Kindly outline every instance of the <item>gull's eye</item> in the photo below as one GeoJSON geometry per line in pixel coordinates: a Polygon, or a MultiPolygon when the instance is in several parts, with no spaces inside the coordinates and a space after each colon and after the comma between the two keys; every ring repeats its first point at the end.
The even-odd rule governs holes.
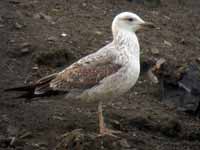
{"type": "Polygon", "coordinates": [[[131,18],[126,19],[130,22],[134,22],[132,21],[135,19],[131,18]]]}

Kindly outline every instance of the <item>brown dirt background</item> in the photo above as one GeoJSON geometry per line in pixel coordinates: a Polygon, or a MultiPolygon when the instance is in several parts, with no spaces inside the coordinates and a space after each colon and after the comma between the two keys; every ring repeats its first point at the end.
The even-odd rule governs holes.
{"type": "MultiPolygon", "coordinates": [[[[27,150],[44,149],[54,149],[56,145],[60,142],[58,137],[67,132],[80,128],[89,133],[96,133],[98,129],[96,113],[97,108],[96,104],[85,105],[82,103],[68,101],[60,97],[56,97],[37,99],[31,102],[27,103],[22,99],[15,100],[12,98],[17,93],[4,93],[3,89],[20,85],[37,79],[45,75],[62,69],[79,58],[95,51],[113,39],[112,38],[110,27],[113,17],[120,12],[127,11],[135,12],[145,20],[152,21],[159,29],[138,34],[143,55],[147,57],[162,57],[175,64],[182,64],[194,61],[200,56],[200,1],[196,0],[162,0],[160,5],[156,7],[151,7],[147,5],[123,0],[41,0],[0,0],[0,45],[0,58],[1,62],[0,69],[0,92],[0,149],[5,150],[22,149],[27,150]],[[13,146],[6,146],[1,143],[3,138],[17,137],[23,133],[30,133],[30,135],[20,140],[13,146]],[[45,53],[46,62],[42,62],[42,65],[38,65],[36,60],[45,53]],[[41,12],[52,17],[49,19],[37,18],[37,14],[41,12]],[[22,52],[23,43],[29,43],[28,52],[22,52]],[[160,53],[155,56],[150,51],[156,47],[160,53]],[[56,51],[64,53],[65,56],[57,55],[56,51]],[[164,44],[165,40],[171,43],[172,46],[164,44]],[[63,32],[67,34],[66,38],[61,36],[63,32]],[[53,36],[53,41],[47,40],[53,36]],[[55,58],[50,55],[56,54],[55,58]],[[55,60],[58,65],[54,66],[55,60]],[[38,70],[33,68],[38,66],[38,70]]],[[[104,112],[108,125],[112,128],[124,131],[118,136],[128,142],[128,148],[122,144],[115,146],[120,140],[115,140],[106,137],[99,140],[94,140],[90,146],[83,147],[88,150],[103,149],[155,150],[200,150],[200,123],[199,119],[181,112],[177,112],[175,108],[168,107],[160,101],[159,89],[158,85],[152,84],[145,76],[141,76],[135,87],[122,97],[105,103],[104,112]]]]}

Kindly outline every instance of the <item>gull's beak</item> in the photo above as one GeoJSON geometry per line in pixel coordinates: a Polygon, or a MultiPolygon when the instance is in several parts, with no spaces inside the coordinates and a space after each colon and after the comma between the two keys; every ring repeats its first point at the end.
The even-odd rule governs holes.
{"type": "Polygon", "coordinates": [[[141,25],[141,28],[146,28],[144,29],[149,28],[155,28],[155,25],[153,23],[149,22],[145,22],[139,25],[141,25]]]}

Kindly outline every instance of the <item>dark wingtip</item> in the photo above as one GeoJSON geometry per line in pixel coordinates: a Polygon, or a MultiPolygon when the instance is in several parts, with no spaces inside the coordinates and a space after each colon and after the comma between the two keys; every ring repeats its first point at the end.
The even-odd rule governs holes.
{"type": "Polygon", "coordinates": [[[30,85],[26,86],[16,87],[12,88],[4,89],[4,92],[19,91],[29,91],[34,89],[35,87],[33,85],[30,85]]]}

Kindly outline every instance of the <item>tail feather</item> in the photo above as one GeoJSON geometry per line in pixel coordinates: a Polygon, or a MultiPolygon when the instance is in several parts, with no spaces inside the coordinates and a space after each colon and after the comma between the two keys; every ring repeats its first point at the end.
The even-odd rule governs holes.
{"type": "Polygon", "coordinates": [[[35,89],[35,86],[33,85],[28,85],[26,86],[22,86],[18,87],[10,88],[4,90],[5,92],[16,91],[29,91],[35,89]]]}
{"type": "Polygon", "coordinates": [[[43,78],[42,78],[39,80],[34,84],[29,85],[25,86],[16,87],[3,90],[6,92],[10,92],[14,91],[23,92],[25,92],[20,95],[20,96],[14,98],[22,98],[31,99],[37,97],[42,97],[46,96],[57,95],[61,93],[62,93],[64,92],[54,91],[52,90],[49,85],[52,80],[56,77],[57,73],[54,74],[52,74],[48,76],[46,76],[43,78]]]}

